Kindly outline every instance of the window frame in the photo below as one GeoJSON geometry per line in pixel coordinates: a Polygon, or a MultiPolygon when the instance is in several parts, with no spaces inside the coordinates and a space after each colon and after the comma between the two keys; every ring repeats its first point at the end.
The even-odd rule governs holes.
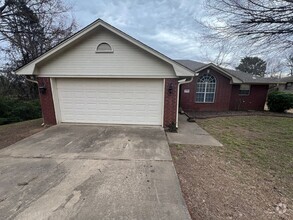
{"type": "Polygon", "coordinates": [[[96,51],[94,52],[99,53],[113,53],[114,51],[112,47],[109,43],[105,42],[100,42],[96,48],[96,51]],[[102,50],[100,49],[99,51],[99,47],[103,44],[105,44],[109,46],[110,48],[110,50],[102,50]]]}
{"type": "Polygon", "coordinates": [[[239,90],[238,94],[240,95],[238,96],[249,96],[251,91],[251,85],[249,84],[240,84],[239,90]],[[245,86],[248,86],[250,88],[248,89],[242,89],[240,88],[245,86]],[[243,91],[247,91],[247,93],[243,93],[243,91]],[[241,92],[242,90],[242,94],[241,92]]]}
{"type": "Polygon", "coordinates": [[[195,103],[206,104],[216,103],[215,102],[216,94],[217,84],[217,80],[215,76],[209,73],[204,73],[206,74],[201,75],[198,79],[196,83],[195,94],[195,103]],[[214,79],[214,83],[208,82],[203,82],[205,83],[199,82],[204,76],[208,76],[214,79]],[[214,91],[212,92],[207,92],[208,84],[214,84],[214,91]],[[213,94],[213,100],[211,101],[206,101],[207,95],[208,94],[213,94]],[[204,94],[203,101],[198,101],[197,98],[198,94],[204,94]],[[200,85],[204,85],[204,92],[198,92],[198,86],[200,85]]]}

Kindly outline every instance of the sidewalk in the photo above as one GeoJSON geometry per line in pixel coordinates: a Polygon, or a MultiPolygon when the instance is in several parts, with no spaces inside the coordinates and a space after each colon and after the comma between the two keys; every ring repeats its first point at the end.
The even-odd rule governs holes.
{"type": "Polygon", "coordinates": [[[179,115],[179,124],[178,133],[174,133],[166,132],[169,144],[174,144],[193,145],[197,145],[218,146],[223,146],[221,143],[214,138],[207,132],[199,126],[194,122],[188,122],[187,120],[187,116],[185,115],[179,115]]]}

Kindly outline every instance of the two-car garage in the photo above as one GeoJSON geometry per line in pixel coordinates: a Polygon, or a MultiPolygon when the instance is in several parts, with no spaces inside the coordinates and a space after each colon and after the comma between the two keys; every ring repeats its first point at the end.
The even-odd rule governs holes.
{"type": "Polygon", "coordinates": [[[178,127],[178,79],[181,82],[194,76],[193,71],[140,42],[121,31],[101,20],[97,20],[26,65],[16,70],[16,74],[38,79],[34,82],[38,83],[44,124],[52,125],[60,123],[85,123],[153,125],[167,127],[176,124],[178,127]]]}
{"type": "Polygon", "coordinates": [[[164,79],[93,79],[77,79],[61,78],[55,80],[57,98],[55,95],[55,105],[59,105],[59,121],[62,122],[85,123],[97,123],[120,124],[133,124],[156,125],[163,125],[162,115],[163,117],[163,95],[164,79]]]}

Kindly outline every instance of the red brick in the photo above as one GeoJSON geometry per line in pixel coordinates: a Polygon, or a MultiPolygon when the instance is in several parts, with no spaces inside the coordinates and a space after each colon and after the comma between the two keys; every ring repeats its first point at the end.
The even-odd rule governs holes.
{"type": "Polygon", "coordinates": [[[40,86],[44,86],[46,87],[46,91],[45,94],[43,94],[39,93],[40,100],[41,104],[42,111],[44,122],[44,123],[50,125],[54,125],[56,124],[56,120],[54,106],[52,92],[50,80],[50,78],[46,77],[38,77],[37,80],[39,84],[39,88],[40,86]]]}
{"type": "Polygon", "coordinates": [[[173,123],[176,123],[177,105],[177,95],[178,83],[178,79],[165,79],[165,90],[164,109],[164,127],[167,127],[173,123]],[[171,93],[169,92],[169,88],[170,84],[173,84],[172,88],[173,88],[171,93]]]}
{"type": "MultiPolygon", "coordinates": [[[[195,96],[197,77],[194,78],[194,81],[188,84],[184,84],[181,86],[180,105],[185,111],[210,111],[249,110],[256,110],[261,111],[264,109],[264,105],[266,101],[268,89],[268,85],[251,85],[250,95],[244,96],[239,95],[240,85],[232,85],[229,78],[218,72],[210,68],[210,74],[214,76],[217,80],[216,89],[215,99],[214,103],[195,103],[195,96]],[[184,89],[189,89],[191,93],[184,93],[184,89]]],[[[207,72],[207,68],[206,70],[201,71],[199,76],[207,72]]]]}
{"type": "Polygon", "coordinates": [[[216,79],[216,90],[215,99],[214,103],[195,103],[195,99],[196,85],[198,77],[199,77],[204,74],[207,73],[207,69],[200,72],[199,76],[194,78],[194,79],[191,83],[187,84],[183,84],[181,87],[180,106],[186,111],[228,111],[229,109],[231,92],[232,90],[232,86],[230,83],[230,79],[229,79],[223,75],[211,69],[209,74],[213,75],[216,79]],[[184,89],[189,89],[191,93],[184,93],[184,89]]]}
{"type": "Polygon", "coordinates": [[[251,85],[250,92],[250,94],[246,96],[242,95],[239,95],[239,93],[240,85],[233,85],[232,90],[232,94],[230,102],[230,110],[234,110],[235,111],[240,110],[245,111],[250,110],[263,111],[266,100],[269,87],[268,85],[251,85]]]}

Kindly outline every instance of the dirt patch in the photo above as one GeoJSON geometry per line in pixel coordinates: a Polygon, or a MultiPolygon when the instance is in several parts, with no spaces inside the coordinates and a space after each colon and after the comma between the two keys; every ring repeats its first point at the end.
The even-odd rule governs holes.
{"type": "Polygon", "coordinates": [[[30,136],[45,129],[47,127],[42,127],[41,124],[43,123],[42,119],[37,119],[33,120],[22,122],[6,125],[4,125],[0,126],[0,149],[4,148],[10,145],[15,143],[20,140],[30,136]]]}
{"type": "Polygon", "coordinates": [[[181,185],[184,197],[188,206],[192,219],[292,219],[292,200],[283,192],[282,187],[276,177],[259,169],[244,163],[238,163],[228,160],[219,153],[222,147],[192,146],[174,146],[170,147],[173,159],[181,185]]]}

